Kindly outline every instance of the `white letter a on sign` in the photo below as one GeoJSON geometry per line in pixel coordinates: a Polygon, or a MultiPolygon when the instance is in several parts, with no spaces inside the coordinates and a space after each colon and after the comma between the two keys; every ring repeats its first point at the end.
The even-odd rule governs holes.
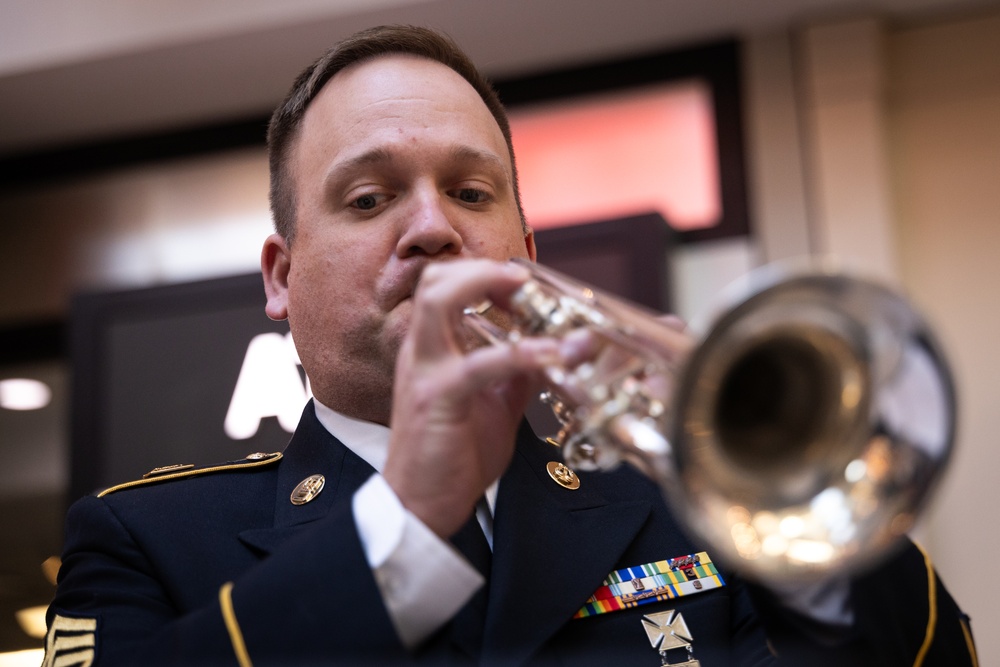
{"type": "Polygon", "coordinates": [[[293,432],[308,396],[298,371],[298,360],[290,334],[267,333],[254,337],[249,344],[224,423],[225,434],[234,439],[246,439],[256,434],[261,418],[276,416],[283,429],[288,432],[293,432]]]}

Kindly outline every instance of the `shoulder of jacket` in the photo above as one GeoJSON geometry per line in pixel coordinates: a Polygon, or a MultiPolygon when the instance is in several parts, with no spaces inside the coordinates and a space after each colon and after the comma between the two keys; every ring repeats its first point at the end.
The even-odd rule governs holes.
{"type": "Polygon", "coordinates": [[[176,464],[155,468],[144,475],[140,479],[115,485],[102,490],[95,495],[99,498],[122,490],[162,483],[169,481],[194,477],[214,473],[233,471],[247,471],[273,465],[282,459],[281,452],[266,453],[258,452],[249,455],[243,459],[201,467],[197,467],[192,464],[176,464]]]}

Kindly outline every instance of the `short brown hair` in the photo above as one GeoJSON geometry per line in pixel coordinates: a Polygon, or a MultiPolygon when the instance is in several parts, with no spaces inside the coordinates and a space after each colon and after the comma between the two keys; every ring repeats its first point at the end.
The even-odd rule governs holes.
{"type": "Polygon", "coordinates": [[[276,230],[290,244],[295,231],[295,194],[288,163],[292,147],[308,107],[326,83],[341,70],[352,64],[391,54],[410,54],[440,62],[461,75],[478,93],[496,121],[505,139],[511,160],[514,196],[523,227],[527,228],[520,199],[511,133],[505,109],[491,84],[453,40],[430,29],[412,26],[380,26],[356,33],[333,47],[299,75],[288,94],[272,115],[267,134],[270,174],[270,202],[276,230]]]}

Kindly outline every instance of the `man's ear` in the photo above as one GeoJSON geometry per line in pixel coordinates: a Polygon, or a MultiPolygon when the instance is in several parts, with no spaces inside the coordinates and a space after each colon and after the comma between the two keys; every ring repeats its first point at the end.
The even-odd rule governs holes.
{"type": "Polygon", "coordinates": [[[264,242],[261,257],[261,266],[265,292],[267,299],[265,310],[268,317],[273,320],[283,320],[288,318],[288,279],[291,266],[291,256],[289,247],[284,237],[276,233],[270,235],[264,242]]]}
{"type": "Polygon", "coordinates": [[[537,252],[535,242],[534,234],[533,230],[529,227],[524,237],[526,249],[529,259],[533,262],[535,262],[537,257],[537,252]]]}

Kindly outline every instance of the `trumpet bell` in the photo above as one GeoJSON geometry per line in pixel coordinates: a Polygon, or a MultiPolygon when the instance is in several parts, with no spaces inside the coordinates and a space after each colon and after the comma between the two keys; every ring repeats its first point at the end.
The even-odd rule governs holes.
{"type": "Polygon", "coordinates": [[[576,339],[581,353],[565,364],[547,369],[549,398],[563,426],[557,437],[567,464],[580,470],[608,469],[626,461],[657,481],[680,520],[732,567],[757,580],[815,579],[860,568],[884,557],[911,526],[950,457],[955,433],[954,384],[947,364],[926,323],[900,295],[876,283],[823,270],[782,275],[771,269],[758,271],[697,341],[660,321],[653,314],[540,265],[523,262],[532,276],[511,299],[513,330],[500,330],[480,315],[469,315],[470,327],[492,343],[536,334],[576,339]]]}
{"type": "Polygon", "coordinates": [[[955,396],[951,373],[925,322],[901,296],[875,283],[834,273],[794,276],[763,287],[718,318],[681,373],[670,430],[675,466],[680,488],[698,490],[676,505],[689,525],[710,543],[719,545],[738,566],[759,579],[809,578],[863,567],[884,557],[914,522],[950,458],[955,432],[955,396]]]}

